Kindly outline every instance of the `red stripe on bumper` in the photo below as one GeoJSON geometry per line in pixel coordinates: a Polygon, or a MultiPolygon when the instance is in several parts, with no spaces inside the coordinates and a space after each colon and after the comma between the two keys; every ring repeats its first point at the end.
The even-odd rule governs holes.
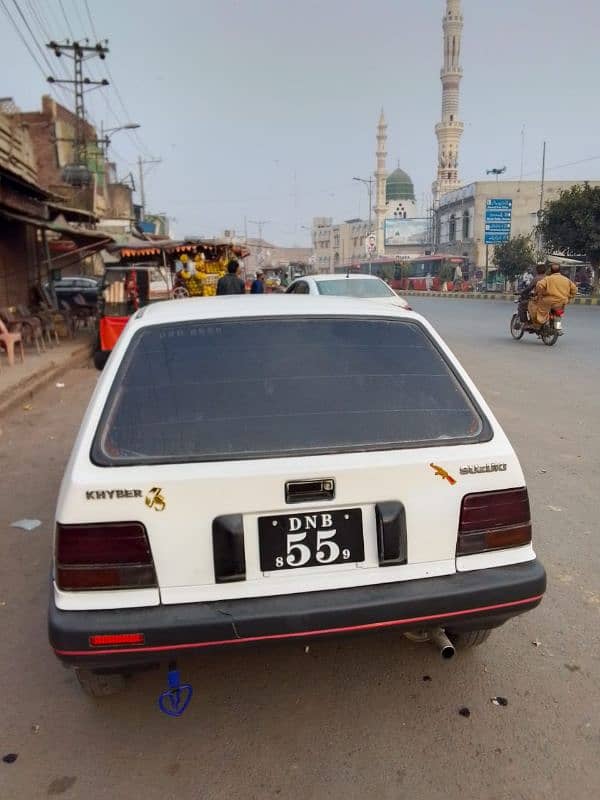
{"type": "Polygon", "coordinates": [[[76,650],[62,650],[54,648],[54,652],[58,655],[67,656],[84,656],[113,655],[117,653],[140,653],[159,652],[238,644],[272,640],[288,639],[302,637],[315,636],[376,629],[426,622],[438,619],[456,617],[535,603],[543,598],[542,594],[516,601],[431,615],[403,619],[324,629],[276,634],[270,634],[215,641],[152,646],[132,647],[114,647],[110,649],[76,650]]]}

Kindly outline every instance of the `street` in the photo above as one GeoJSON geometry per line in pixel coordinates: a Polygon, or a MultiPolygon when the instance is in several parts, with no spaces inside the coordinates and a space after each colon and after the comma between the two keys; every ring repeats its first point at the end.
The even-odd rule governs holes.
{"type": "Polygon", "coordinates": [[[498,629],[482,647],[443,662],[432,646],[415,644],[393,631],[341,639],[301,640],[214,652],[180,659],[181,678],[195,687],[193,701],[184,716],[175,720],[159,714],[155,700],[167,682],[164,668],[135,676],[125,693],[96,702],[81,693],[72,673],[61,666],[50,651],[46,633],[46,609],[54,506],[63,469],[98,372],[88,367],[70,371],[30,401],[0,419],[0,473],[2,481],[0,516],[0,676],[4,697],[0,755],[17,754],[14,763],[0,763],[0,800],[47,798],[196,798],[203,800],[359,798],[433,800],[540,800],[586,800],[597,795],[600,778],[600,670],[600,597],[597,510],[600,463],[598,392],[600,385],[600,311],[583,306],[567,309],[564,335],[552,349],[530,335],[515,343],[509,335],[511,303],[413,297],[410,304],[438,328],[488,400],[518,453],[528,481],[534,521],[534,546],[548,573],[548,592],[540,607],[498,629]],[[29,533],[9,525],[21,518],[41,519],[42,525],[29,533]],[[491,702],[498,696],[509,701],[505,706],[491,702]]]}

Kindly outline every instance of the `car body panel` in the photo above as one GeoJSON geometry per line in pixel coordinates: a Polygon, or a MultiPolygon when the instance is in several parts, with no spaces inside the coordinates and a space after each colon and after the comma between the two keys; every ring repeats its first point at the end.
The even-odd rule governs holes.
{"type": "Polygon", "coordinates": [[[295,290],[299,287],[307,287],[307,291],[301,292],[313,296],[321,296],[321,292],[318,285],[322,282],[329,282],[343,280],[353,281],[362,280],[367,280],[383,284],[389,290],[389,296],[376,297],[369,297],[363,298],[375,302],[387,303],[410,311],[410,306],[406,300],[399,295],[377,276],[373,276],[360,274],[328,274],[303,276],[294,280],[286,290],[286,294],[296,294],[295,290]]]}
{"type": "Polygon", "coordinates": [[[129,605],[164,605],[286,595],[407,581],[470,570],[498,566],[536,558],[532,548],[455,558],[457,531],[461,499],[467,493],[524,486],[524,477],[516,455],[493,414],[458,361],[425,319],[387,304],[371,303],[368,312],[363,300],[333,297],[287,297],[269,295],[254,297],[232,297],[167,301],[140,310],[127,324],[96,386],[67,466],[58,501],[56,521],[65,524],[136,520],[146,525],[160,588],[89,592],[60,592],[55,586],[54,599],[58,610],[118,608],[126,591],[129,605]],[[491,426],[492,438],[481,443],[341,453],[242,460],[107,467],[94,465],[90,457],[93,440],[114,378],[132,337],[145,326],[188,321],[287,317],[291,315],[360,317],[407,320],[422,327],[446,358],[491,426]],[[365,562],[292,569],[277,573],[261,571],[258,553],[258,518],[262,516],[319,513],[360,507],[362,512],[365,547],[365,562]],[[212,520],[226,514],[243,514],[247,579],[232,583],[215,583],[212,543],[212,520]],[[382,569],[378,564],[374,504],[397,500],[405,505],[408,536],[407,563],[382,569]],[[331,477],[336,481],[334,500],[287,505],[284,488],[287,481],[331,477]],[[460,474],[466,466],[502,463],[502,471],[460,474]],[[165,503],[161,510],[151,504],[151,490],[159,488],[165,503]],[[438,465],[456,482],[452,484],[435,470],[438,465]]]}

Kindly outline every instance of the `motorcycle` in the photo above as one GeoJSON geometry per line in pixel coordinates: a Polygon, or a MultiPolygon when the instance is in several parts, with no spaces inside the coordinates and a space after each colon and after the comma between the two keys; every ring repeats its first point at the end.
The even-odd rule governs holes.
{"type": "Polygon", "coordinates": [[[590,297],[592,293],[592,288],[590,284],[579,283],[578,286],[578,295],[585,297],[590,297]]]}
{"type": "MultiPolygon", "coordinates": [[[[548,346],[552,346],[557,342],[558,338],[564,334],[562,317],[564,316],[564,308],[555,308],[550,311],[549,318],[547,322],[540,326],[532,324],[528,313],[528,318],[527,322],[521,322],[518,312],[513,314],[510,323],[510,330],[512,337],[516,340],[520,340],[525,333],[535,334],[542,339],[543,343],[548,346]]],[[[515,303],[519,303],[518,298],[515,303]]]]}

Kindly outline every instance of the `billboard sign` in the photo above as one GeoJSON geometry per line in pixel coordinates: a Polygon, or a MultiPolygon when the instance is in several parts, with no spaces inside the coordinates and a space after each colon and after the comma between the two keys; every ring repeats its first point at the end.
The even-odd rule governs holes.
{"type": "Polygon", "coordinates": [[[512,216],[512,199],[508,198],[491,198],[486,200],[485,221],[485,236],[484,241],[486,245],[503,243],[510,240],[512,216]]]}
{"type": "Polygon", "coordinates": [[[486,201],[486,208],[491,209],[499,209],[512,210],[512,198],[491,198],[486,201]]]}
{"type": "Polygon", "coordinates": [[[425,218],[397,219],[392,218],[385,220],[384,224],[385,242],[385,246],[404,245],[424,245],[428,243],[429,235],[429,220],[425,218]]]}

